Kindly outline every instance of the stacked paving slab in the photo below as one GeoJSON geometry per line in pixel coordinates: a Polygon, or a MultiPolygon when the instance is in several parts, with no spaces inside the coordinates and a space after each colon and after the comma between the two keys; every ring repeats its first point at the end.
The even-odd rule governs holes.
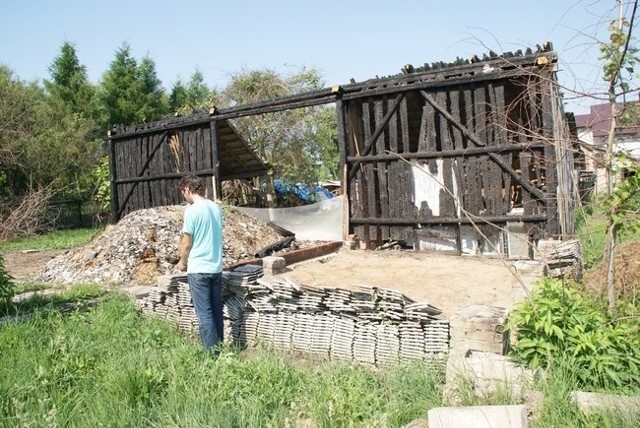
{"type": "MultiPolygon", "coordinates": [[[[247,265],[223,274],[223,293],[225,329],[228,339],[239,345],[254,345],[260,343],[279,349],[300,351],[337,359],[345,359],[377,365],[392,364],[407,360],[421,360],[445,365],[449,347],[449,322],[438,318],[442,311],[428,303],[416,302],[396,290],[364,286],[355,291],[337,288],[320,288],[299,284],[293,281],[264,275],[260,265],[247,265]]],[[[181,330],[196,335],[197,322],[185,275],[159,276],[157,286],[145,296],[135,301],[143,314],[160,316],[178,325],[181,330]]]]}

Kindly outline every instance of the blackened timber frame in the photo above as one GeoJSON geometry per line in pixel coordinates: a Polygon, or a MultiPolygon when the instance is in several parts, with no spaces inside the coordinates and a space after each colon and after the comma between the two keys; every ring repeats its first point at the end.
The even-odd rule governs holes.
{"type": "Polygon", "coordinates": [[[347,182],[343,186],[350,208],[348,233],[356,234],[362,241],[378,243],[384,240],[413,240],[417,229],[426,227],[433,230],[454,228],[458,230],[457,247],[460,251],[462,230],[469,231],[469,225],[478,224],[484,232],[494,227],[502,234],[509,223],[524,223],[528,239],[547,237],[566,237],[574,231],[561,228],[557,219],[555,172],[558,162],[553,128],[564,119],[552,113],[551,102],[558,97],[553,67],[535,65],[485,76],[478,72],[464,81],[457,78],[445,80],[434,79],[394,86],[390,84],[371,85],[366,91],[343,94],[337,115],[347,118],[345,141],[340,145],[347,150],[344,159],[347,182]],[[425,170],[431,186],[440,179],[432,201],[416,201],[419,169],[425,170]],[[532,90],[534,95],[522,95],[532,90]]]}
{"type": "Polygon", "coordinates": [[[114,128],[109,136],[111,184],[111,204],[112,220],[116,221],[131,211],[158,206],[180,204],[182,200],[178,188],[178,182],[187,172],[210,179],[205,180],[208,194],[215,198],[219,198],[221,194],[221,182],[225,180],[246,179],[267,175],[269,166],[263,163],[227,120],[209,116],[207,121],[189,118],[174,118],[155,123],[114,128]]]}
{"type": "MultiPolygon", "coordinates": [[[[114,217],[139,208],[180,202],[175,193],[167,192],[187,170],[209,177],[212,194],[219,194],[220,181],[233,178],[250,178],[266,172],[267,167],[260,163],[254,168],[243,167],[251,150],[227,150],[229,119],[324,104],[335,103],[344,207],[343,236],[354,233],[364,241],[377,242],[390,239],[413,240],[418,228],[458,230],[458,246],[462,232],[477,222],[480,229],[516,222],[525,223],[530,236],[564,237],[573,232],[559,223],[556,199],[557,163],[568,157],[553,149],[560,115],[547,107],[560,97],[555,84],[556,55],[548,50],[514,57],[492,58],[459,66],[439,68],[329,88],[279,99],[222,109],[181,119],[117,128],[110,138],[112,204],[117,208],[114,217]],[[171,156],[163,143],[145,171],[144,160],[132,162],[128,158],[147,155],[163,131],[195,150],[180,157],[180,170],[167,168],[171,156]],[[418,200],[421,186],[431,187],[430,200],[418,200]],[[222,159],[239,166],[230,170],[222,159]]],[[[568,172],[571,165],[563,165],[568,172]]]]}

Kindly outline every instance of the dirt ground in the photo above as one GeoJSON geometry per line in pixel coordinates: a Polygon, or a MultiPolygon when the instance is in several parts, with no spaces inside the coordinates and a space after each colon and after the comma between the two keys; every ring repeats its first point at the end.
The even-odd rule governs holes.
{"type": "Polygon", "coordinates": [[[32,280],[36,278],[40,269],[50,260],[55,257],[66,252],[68,250],[25,250],[27,251],[7,252],[2,253],[7,271],[15,280],[24,281],[32,280]]]}
{"type": "Polygon", "coordinates": [[[492,259],[407,250],[393,250],[373,251],[349,250],[344,248],[339,251],[325,256],[293,264],[287,267],[286,271],[278,275],[307,285],[353,289],[363,285],[386,288],[399,291],[418,302],[426,302],[443,310],[443,317],[448,317],[461,307],[472,305],[485,305],[498,306],[511,309],[513,305],[512,288],[514,280],[509,268],[510,263],[492,259]]]}
{"type": "MultiPolygon", "coordinates": [[[[289,278],[300,283],[314,286],[353,289],[363,285],[394,289],[419,302],[426,302],[443,310],[442,317],[448,317],[460,307],[478,304],[504,307],[508,309],[512,307],[512,286],[514,280],[509,268],[509,264],[493,259],[401,250],[366,251],[343,249],[337,252],[290,265],[279,277],[289,278]]],[[[36,251],[34,252],[7,252],[3,254],[8,272],[19,281],[35,278],[40,268],[48,261],[65,251],[36,251]]]]}

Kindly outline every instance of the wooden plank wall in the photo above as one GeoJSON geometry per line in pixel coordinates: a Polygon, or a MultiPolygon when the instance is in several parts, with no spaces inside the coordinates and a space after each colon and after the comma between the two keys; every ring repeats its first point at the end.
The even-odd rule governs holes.
{"type": "MultiPolygon", "coordinates": [[[[547,235],[556,229],[551,215],[542,220],[548,208],[554,209],[555,158],[552,144],[542,144],[552,138],[545,123],[551,120],[545,113],[547,99],[531,84],[520,86],[497,80],[420,91],[422,98],[415,92],[404,97],[397,110],[384,125],[385,129],[365,156],[365,144],[383,123],[383,119],[396,101],[397,94],[365,97],[347,102],[347,170],[356,169],[347,185],[351,218],[355,219],[351,231],[364,241],[408,240],[414,237],[414,230],[419,224],[433,230],[448,233],[453,229],[460,239],[460,230],[466,235],[475,231],[470,222],[477,217],[501,219],[497,224],[503,228],[513,208],[521,208],[520,218],[527,222],[530,235],[540,238],[546,227],[547,235]],[[438,216],[433,215],[433,207],[415,207],[412,165],[420,165],[434,174],[441,164],[444,189],[440,191],[438,216]],[[511,144],[520,144],[527,147],[489,153],[492,145],[506,146],[511,144]],[[520,180],[530,183],[539,193],[533,193],[522,186],[520,180]],[[467,149],[476,151],[470,154],[460,152],[467,149]],[[417,143],[411,140],[413,135],[417,135],[417,143]],[[546,200],[540,199],[540,191],[544,194],[546,200]],[[358,161],[348,160],[356,156],[358,161]]],[[[501,233],[486,222],[478,221],[482,233],[501,233]]]]}
{"type": "MultiPolygon", "coordinates": [[[[116,183],[115,189],[119,205],[117,209],[121,217],[133,211],[145,208],[177,204],[183,202],[178,187],[181,172],[189,171],[194,172],[211,169],[212,162],[211,143],[211,132],[208,124],[180,128],[167,132],[149,133],[127,139],[115,140],[113,144],[114,168],[113,177],[117,180],[137,179],[136,181],[116,183]]],[[[207,179],[207,189],[210,195],[213,190],[211,181],[207,179]]]]}

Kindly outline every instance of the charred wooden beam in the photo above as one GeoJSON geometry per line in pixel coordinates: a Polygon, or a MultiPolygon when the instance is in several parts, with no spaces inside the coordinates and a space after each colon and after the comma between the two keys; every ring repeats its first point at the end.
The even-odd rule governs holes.
{"type": "MultiPolygon", "coordinates": [[[[167,173],[165,174],[160,174],[152,176],[134,177],[114,180],[116,184],[120,184],[144,182],[158,181],[159,180],[180,178],[186,174],[184,173],[167,173]]],[[[236,173],[228,174],[220,177],[221,181],[236,179],[246,179],[256,177],[255,173],[249,172],[245,173],[240,172],[236,173]]],[[[202,169],[204,170],[188,171],[192,174],[205,177],[210,176],[217,171],[214,169],[202,169]]]]}
{"type": "Polygon", "coordinates": [[[437,217],[427,217],[407,219],[359,218],[351,218],[350,222],[354,224],[404,225],[433,224],[485,224],[494,223],[517,222],[541,222],[547,220],[547,214],[540,214],[538,215],[523,215],[485,216],[474,218],[437,217]]]}
{"type": "MultiPolygon", "coordinates": [[[[134,130],[129,130],[125,127],[115,127],[111,132],[111,139],[115,140],[127,138],[132,136],[185,127],[187,125],[207,124],[212,120],[227,119],[281,111],[289,109],[307,107],[332,103],[339,99],[347,100],[372,96],[391,94],[406,91],[436,87],[441,88],[451,85],[457,85],[519,77],[525,74],[539,74],[541,68],[536,61],[538,55],[533,58],[526,58],[515,60],[497,60],[493,62],[487,62],[488,66],[495,68],[496,72],[488,73],[482,72],[483,66],[469,65],[457,70],[452,69],[444,73],[440,70],[436,72],[413,73],[395,78],[387,78],[341,86],[341,91],[336,91],[332,88],[328,88],[271,100],[252,103],[220,110],[214,115],[202,114],[146,124],[142,127],[136,126],[134,130]]],[[[558,61],[551,51],[543,55],[548,57],[547,67],[558,61]]]]}
{"type": "MultiPolygon", "coordinates": [[[[158,142],[149,155],[146,161],[138,173],[136,178],[141,178],[146,170],[149,164],[166,139],[168,132],[165,131],[161,136],[158,142]]],[[[117,212],[116,218],[119,219],[127,203],[133,192],[137,186],[137,182],[133,182],[133,184],[123,199],[122,203],[117,212]]]]}
{"type": "Polygon", "coordinates": [[[109,138],[109,145],[110,155],[109,159],[110,179],[111,210],[111,222],[116,223],[118,219],[119,200],[118,195],[116,182],[117,176],[116,156],[116,152],[115,143],[109,138]]]}
{"type": "Polygon", "coordinates": [[[382,155],[360,156],[347,156],[347,162],[360,162],[364,163],[391,160],[400,158],[405,159],[429,159],[451,157],[458,157],[473,156],[491,153],[498,153],[521,152],[533,149],[537,149],[546,147],[543,143],[536,144],[526,143],[519,143],[515,144],[495,145],[481,147],[449,150],[437,152],[418,152],[398,154],[393,153],[382,155]]]}
{"type": "Polygon", "coordinates": [[[439,79],[429,80],[420,80],[395,84],[389,82],[381,83],[377,85],[372,84],[371,87],[359,92],[345,92],[341,98],[345,100],[351,100],[371,96],[379,96],[417,90],[434,88],[443,89],[476,83],[482,83],[490,81],[503,80],[519,77],[524,75],[539,76],[541,67],[534,66],[524,69],[516,69],[501,73],[485,74],[480,73],[469,77],[460,77],[443,80],[439,79]]]}

